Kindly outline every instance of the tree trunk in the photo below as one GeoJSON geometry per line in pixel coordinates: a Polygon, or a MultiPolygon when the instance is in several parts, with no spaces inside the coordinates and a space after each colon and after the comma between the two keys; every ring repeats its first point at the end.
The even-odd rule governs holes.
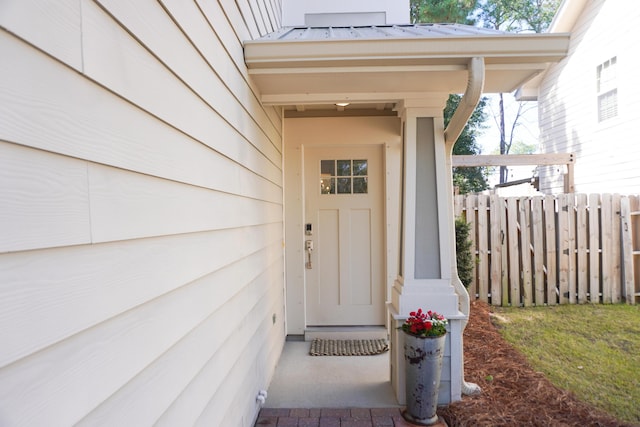
{"type": "MultiPolygon", "coordinates": [[[[503,93],[499,93],[499,120],[500,142],[500,154],[504,155],[508,154],[508,151],[506,143],[505,124],[505,119],[504,102],[503,93]]],[[[508,176],[508,168],[505,166],[500,166],[500,184],[506,183],[508,176]]]]}

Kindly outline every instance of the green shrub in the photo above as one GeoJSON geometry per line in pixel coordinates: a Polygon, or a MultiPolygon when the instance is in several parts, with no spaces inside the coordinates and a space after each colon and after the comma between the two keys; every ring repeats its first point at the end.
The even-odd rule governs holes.
{"type": "Polygon", "coordinates": [[[456,248],[457,271],[459,277],[466,289],[467,289],[473,278],[473,274],[472,276],[474,259],[471,250],[471,242],[469,238],[470,225],[462,218],[460,217],[455,220],[456,248]]]}

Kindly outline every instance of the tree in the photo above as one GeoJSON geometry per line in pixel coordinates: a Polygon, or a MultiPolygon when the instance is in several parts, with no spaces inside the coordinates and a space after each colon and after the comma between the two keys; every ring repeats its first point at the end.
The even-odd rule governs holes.
{"type": "MultiPolygon", "coordinates": [[[[483,0],[480,5],[481,9],[479,17],[485,27],[499,30],[517,32],[542,32],[548,28],[559,5],[559,0],[483,0]]],[[[506,134],[506,127],[504,105],[504,94],[499,92],[499,108],[497,120],[500,137],[499,146],[501,155],[508,155],[513,139],[513,133],[521,116],[523,106],[520,104],[518,112],[511,127],[510,135],[506,134]]],[[[501,166],[499,183],[505,183],[508,179],[508,167],[501,166]]]]}
{"type": "Polygon", "coordinates": [[[411,0],[410,5],[410,12],[411,22],[416,23],[461,23],[471,25],[473,24],[472,13],[477,7],[478,0],[411,0]]]}
{"type": "MultiPolygon", "coordinates": [[[[484,127],[484,123],[487,118],[485,111],[487,98],[483,97],[479,102],[453,147],[453,155],[475,155],[481,153],[481,149],[477,141],[477,137],[484,127]]],[[[460,193],[465,194],[471,192],[479,192],[488,188],[487,172],[487,168],[483,167],[465,167],[463,168],[453,168],[453,177],[454,185],[458,187],[460,193]]],[[[454,94],[449,96],[444,112],[444,118],[445,126],[448,124],[463,96],[454,94]]]]}
{"type": "MultiPolygon", "coordinates": [[[[468,24],[473,22],[472,13],[477,7],[477,0],[411,0],[411,17],[413,22],[463,23],[468,24]]],[[[453,154],[460,155],[480,154],[481,150],[476,139],[487,117],[484,111],[486,103],[486,98],[482,98],[453,147],[453,154]]],[[[453,181],[461,193],[478,192],[488,188],[487,173],[487,168],[481,167],[473,168],[453,168],[453,181]]],[[[451,94],[448,99],[443,113],[445,126],[448,124],[461,99],[461,95],[451,94]]]]}

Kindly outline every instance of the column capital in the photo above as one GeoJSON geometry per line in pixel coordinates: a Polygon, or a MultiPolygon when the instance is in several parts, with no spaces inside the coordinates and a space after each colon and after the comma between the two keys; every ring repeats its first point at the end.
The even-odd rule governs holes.
{"type": "Polygon", "coordinates": [[[414,117],[443,117],[443,112],[448,98],[448,94],[433,93],[435,94],[424,95],[414,98],[405,98],[398,102],[395,109],[403,120],[406,120],[409,116],[414,117]]]}

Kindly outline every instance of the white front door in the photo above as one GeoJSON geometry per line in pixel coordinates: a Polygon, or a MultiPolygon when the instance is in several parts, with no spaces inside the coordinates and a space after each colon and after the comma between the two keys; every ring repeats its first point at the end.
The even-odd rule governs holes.
{"type": "Polygon", "coordinates": [[[305,222],[311,226],[311,234],[304,237],[313,242],[313,250],[306,253],[306,320],[307,326],[384,325],[383,196],[383,166],[381,145],[359,145],[351,146],[305,148],[305,222]]]}

